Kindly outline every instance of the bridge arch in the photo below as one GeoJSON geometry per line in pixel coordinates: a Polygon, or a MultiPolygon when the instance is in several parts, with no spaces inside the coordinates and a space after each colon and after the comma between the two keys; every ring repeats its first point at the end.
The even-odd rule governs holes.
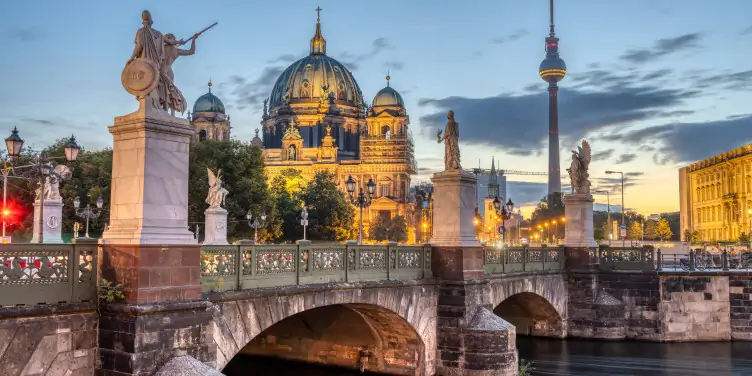
{"type": "Polygon", "coordinates": [[[564,276],[556,274],[540,274],[501,279],[491,282],[490,288],[491,303],[494,308],[494,313],[516,326],[517,335],[527,335],[547,337],[565,338],[567,331],[567,291],[564,276]]]}
{"type": "Polygon", "coordinates": [[[223,370],[237,354],[262,356],[358,369],[362,367],[373,372],[410,375],[434,375],[436,328],[436,289],[432,285],[373,289],[333,290],[281,295],[251,297],[244,299],[215,302],[213,310],[212,336],[217,346],[216,367],[223,370]]]}

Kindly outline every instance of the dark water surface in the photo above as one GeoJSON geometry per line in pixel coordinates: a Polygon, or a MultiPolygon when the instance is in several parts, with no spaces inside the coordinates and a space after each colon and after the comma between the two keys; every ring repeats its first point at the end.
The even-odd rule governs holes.
{"type": "Polygon", "coordinates": [[[344,376],[359,375],[372,376],[381,374],[369,372],[361,373],[357,370],[335,367],[330,367],[298,362],[262,357],[238,355],[221,371],[228,376],[258,376],[262,375],[283,376],[344,376]]]}
{"type": "Polygon", "coordinates": [[[752,342],[673,343],[662,343],[627,341],[611,342],[576,340],[555,340],[518,336],[517,342],[520,358],[534,362],[532,375],[576,375],[580,376],[603,375],[708,376],[752,375],[752,342]]]}

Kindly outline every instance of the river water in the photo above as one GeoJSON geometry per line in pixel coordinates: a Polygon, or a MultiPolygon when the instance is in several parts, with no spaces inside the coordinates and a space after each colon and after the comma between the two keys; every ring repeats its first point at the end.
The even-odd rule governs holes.
{"type": "MultiPolygon", "coordinates": [[[[752,342],[684,343],[662,343],[627,341],[612,342],[579,340],[558,340],[519,336],[517,342],[520,358],[533,362],[531,375],[591,376],[596,375],[673,376],[752,376],[752,342]]],[[[222,371],[228,376],[261,375],[332,376],[347,376],[362,375],[360,371],[314,365],[260,357],[246,357],[239,355],[222,371]]],[[[363,375],[378,375],[367,372],[363,375]]]]}
{"type": "Polygon", "coordinates": [[[752,342],[675,343],[664,343],[625,341],[611,342],[579,340],[565,340],[567,341],[518,336],[517,342],[520,358],[532,361],[532,375],[567,375],[588,376],[592,375],[679,376],[721,376],[752,375],[752,342]]]}

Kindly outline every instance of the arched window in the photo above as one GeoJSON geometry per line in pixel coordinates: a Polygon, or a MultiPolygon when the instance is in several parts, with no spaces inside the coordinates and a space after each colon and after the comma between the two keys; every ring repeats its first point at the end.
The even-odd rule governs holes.
{"type": "Polygon", "coordinates": [[[199,140],[201,141],[205,141],[207,137],[207,131],[205,129],[201,129],[199,132],[199,140]]]}
{"type": "Polygon", "coordinates": [[[380,131],[381,136],[382,136],[386,137],[390,132],[390,127],[386,125],[381,127],[381,133],[380,131]]]}

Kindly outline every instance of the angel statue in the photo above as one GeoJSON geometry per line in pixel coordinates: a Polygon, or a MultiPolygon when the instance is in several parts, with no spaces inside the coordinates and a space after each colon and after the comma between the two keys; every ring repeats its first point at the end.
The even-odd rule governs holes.
{"type": "Polygon", "coordinates": [[[448,117],[443,136],[440,128],[437,133],[437,142],[440,143],[444,142],[445,146],[445,171],[456,170],[461,169],[459,143],[459,134],[458,123],[454,121],[454,113],[451,109],[448,113],[448,117]]]}
{"type": "Polygon", "coordinates": [[[211,208],[218,208],[222,206],[225,202],[225,198],[229,193],[226,189],[222,187],[221,173],[221,169],[218,170],[216,175],[209,169],[207,168],[209,184],[209,189],[207,197],[205,201],[211,208]]]}
{"type": "Polygon", "coordinates": [[[51,168],[49,175],[44,177],[44,191],[41,193],[42,187],[41,181],[35,191],[36,195],[36,200],[40,200],[40,194],[44,194],[44,200],[60,200],[62,199],[60,194],[59,185],[61,181],[70,179],[72,175],[70,168],[64,165],[57,165],[53,168],[51,168]]]}
{"type": "Polygon", "coordinates": [[[591,149],[589,143],[583,139],[581,146],[578,146],[578,151],[572,151],[572,161],[570,167],[566,170],[569,174],[572,188],[572,193],[583,194],[590,194],[590,184],[588,170],[591,159],[591,149]]]}

